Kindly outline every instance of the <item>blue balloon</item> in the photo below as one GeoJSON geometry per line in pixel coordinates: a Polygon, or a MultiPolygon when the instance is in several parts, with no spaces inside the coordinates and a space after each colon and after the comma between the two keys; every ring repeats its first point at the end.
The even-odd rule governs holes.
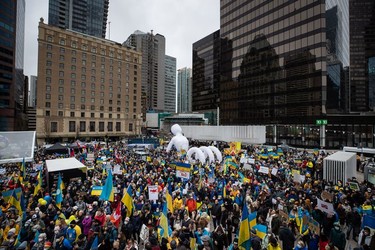
{"type": "Polygon", "coordinates": [[[47,201],[47,204],[50,204],[52,200],[52,198],[48,195],[49,196],[45,196],[44,199],[45,200],[47,201]]]}

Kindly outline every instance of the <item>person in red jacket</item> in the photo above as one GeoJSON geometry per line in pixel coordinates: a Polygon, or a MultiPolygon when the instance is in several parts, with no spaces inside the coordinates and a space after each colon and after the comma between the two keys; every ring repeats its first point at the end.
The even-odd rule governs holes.
{"type": "Polygon", "coordinates": [[[98,221],[99,221],[100,226],[104,226],[106,219],[106,215],[104,213],[102,208],[99,208],[95,215],[94,219],[98,221]]]}
{"type": "Polygon", "coordinates": [[[191,215],[192,212],[197,210],[197,204],[195,199],[194,199],[192,194],[191,193],[188,199],[187,198],[186,204],[185,204],[188,209],[189,214],[191,215]]]}

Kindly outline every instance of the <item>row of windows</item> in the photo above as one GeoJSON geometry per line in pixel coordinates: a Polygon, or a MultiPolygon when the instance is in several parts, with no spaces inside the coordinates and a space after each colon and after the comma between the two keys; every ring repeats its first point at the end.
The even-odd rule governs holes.
{"type": "MultiPolygon", "coordinates": [[[[102,48],[100,50],[96,47],[92,45],[90,49],[91,53],[97,53],[103,56],[106,56],[107,54],[107,50],[102,48]]],[[[117,51],[117,56],[115,56],[115,52],[111,50],[110,49],[108,53],[109,57],[115,57],[118,59],[122,60],[123,58],[123,56],[122,51],[117,51]]],[[[80,48],[84,51],[89,51],[89,46],[86,44],[81,44],[80,48]]],[[[74,41],[71,41],[71,47],[77,49],[75,48],[79,48],[78,42],[74,41]]],[[[59,41],[59,45],[65,46],[66,45],[66,41],[64,38],[60,38],[59,41]]],[[[130,55],[126,54],[125,56],[125,60],[127,61],[131,61],[131,59],[132,59],[130,55]]],[[[49,42],[53,42],[53,37],[51,36],[47,36],[47,41],[49,42]]],[[[137,56],[134,56],[133,59],[134,62],[137,62],[138,60],[137,56]]],[[[46,45],[51,47],[49,48],[52,48],[52,45],[50,44],[46,45]]]]}
{"type": "MultiPolygon", "coordinates": [[[[86,121],[81,121],[80,120],[79,125],[74,121],[69,121],[69,132],[86,132],[86,131],[90,132],[110,132],[114,131],[113,124],[114,126],[113,122],[107,122],[107,126],[105,131],[105,124],[104,122],[100,122],[98,123],[98,127],[96,127],[96,122],[91,120],[86,128],[86,121]]],[[[51,133],[58,132],[58,122],[51,122],[50,131],[53,132],[51,133]]],[[[121,122],[116,122],[115,125],[115,131],[117,132],[121,132],[121,122]]],[[[133,130],[133,124],[129,122],[128,127],[128,131],[132,132],[133,130]]]]}
{"type": "MultiPolygon", "coordinates": [[[[46,77],[46,84],[48,85],[52,83],[52,81],[51,77],[46,77]]],[[[129,84],[129,82],[127,82],[125,83],[126,89],[125,87],[126,93],[129,93],[129,88],[128,90],[129,84]]],[[[75,80],[71,80],[71,87],[75,87],[76,86],[76,82],[75,80]]],[[[97,84],[93,83],[91,83],[91,89],[95,90],[97,84]]],[[[137,92],[136,87],[137,89],[137,83],[134,83],[134,94],[138,93],[137,92]]],[[[59,79],[59,85],[64,85],[64,79],[59,79]]],[[[86,88],[86,82],[81,82],[81,86],[82,88],[86,88]]],[[[111,85],[113,84],[113,80],[111,79],[109,79],[109,84],[111,85]]],[[[104,85],[100,85],[100,90],[104,90],[104,85]]],[[[118,85],[121,85],[121,81],[118,81],[118,85]]],[[[112,87],[114,86],[109,86],[110,89],[114,88],[112,87]]],[[[117,87],[120,88],[120,87],[121,86],[117,87]]]]}

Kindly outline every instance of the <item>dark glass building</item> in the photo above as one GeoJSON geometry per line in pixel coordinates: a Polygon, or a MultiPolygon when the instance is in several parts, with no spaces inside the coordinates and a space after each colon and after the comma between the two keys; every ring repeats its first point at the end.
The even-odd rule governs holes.
{"type": "Polygon", "coordinates": [[[25,95],[25,78],[23,73],[24,55],[24,39],[25,17],[25,0],[4,0],[0,2],[0,127],[2,131],[25,130],[27,129],[25,110],[27,105],[25,95]]]}
{"type": "Polygon", "coordinates": [[[375,99],[374,90],[375,86],[372,76],[371,70],[375,56],[375,0],[349,0],[349,11],[350,15],[349,19],[350,29],[350,101],[351,111],[363,112],[370,111],[374,111],[375,106],[370,106],[374,104],[375,99]]]}
{"type": "Polygon", "coordinates": [[[196,111],[212,113],[216,116],[216,112],[219,104],[220,66],[221,50],[222,39],[220,37],[220,29],[193,44],[193,62],[192,85],[192,110],[196,111]]]}
{"type": "Polygon", "coordinates": [[[304,0],[296,1],[263,1],[259,0],[249,1],[237,1],[221,0],[221,37],[226,43],[222,47],[223,56],[221,65],[220,102],[220,123],[229,125],[268,124],[291,123],[301,123],[301,116],[305,122],[310,123],[318,117],[326,115],[327,83],[325,16],[325,1],[304,0]]]}
{"type": "Polygon", "coordinates": [[[109,4],[109,0],[49,0],[49,15],[48,24],[62,28],[76,31],[82,33],[94,36],[101,38],[105,38],[106,32],[107,20],[109,4]]]}

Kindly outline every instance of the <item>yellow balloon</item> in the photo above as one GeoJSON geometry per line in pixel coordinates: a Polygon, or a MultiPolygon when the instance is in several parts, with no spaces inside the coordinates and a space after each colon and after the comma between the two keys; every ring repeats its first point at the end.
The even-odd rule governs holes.
{"type": "Polygon", "coordinates": [[[44,199],[43,198],[39,198],[38,201],[39,204],[42,204],[42,202],[44,199]]]}
{"type": "Polygon", "coordinates": [[[43,199],[40,203],[42,205],[47,205],[47,201],[43,199]]]}

